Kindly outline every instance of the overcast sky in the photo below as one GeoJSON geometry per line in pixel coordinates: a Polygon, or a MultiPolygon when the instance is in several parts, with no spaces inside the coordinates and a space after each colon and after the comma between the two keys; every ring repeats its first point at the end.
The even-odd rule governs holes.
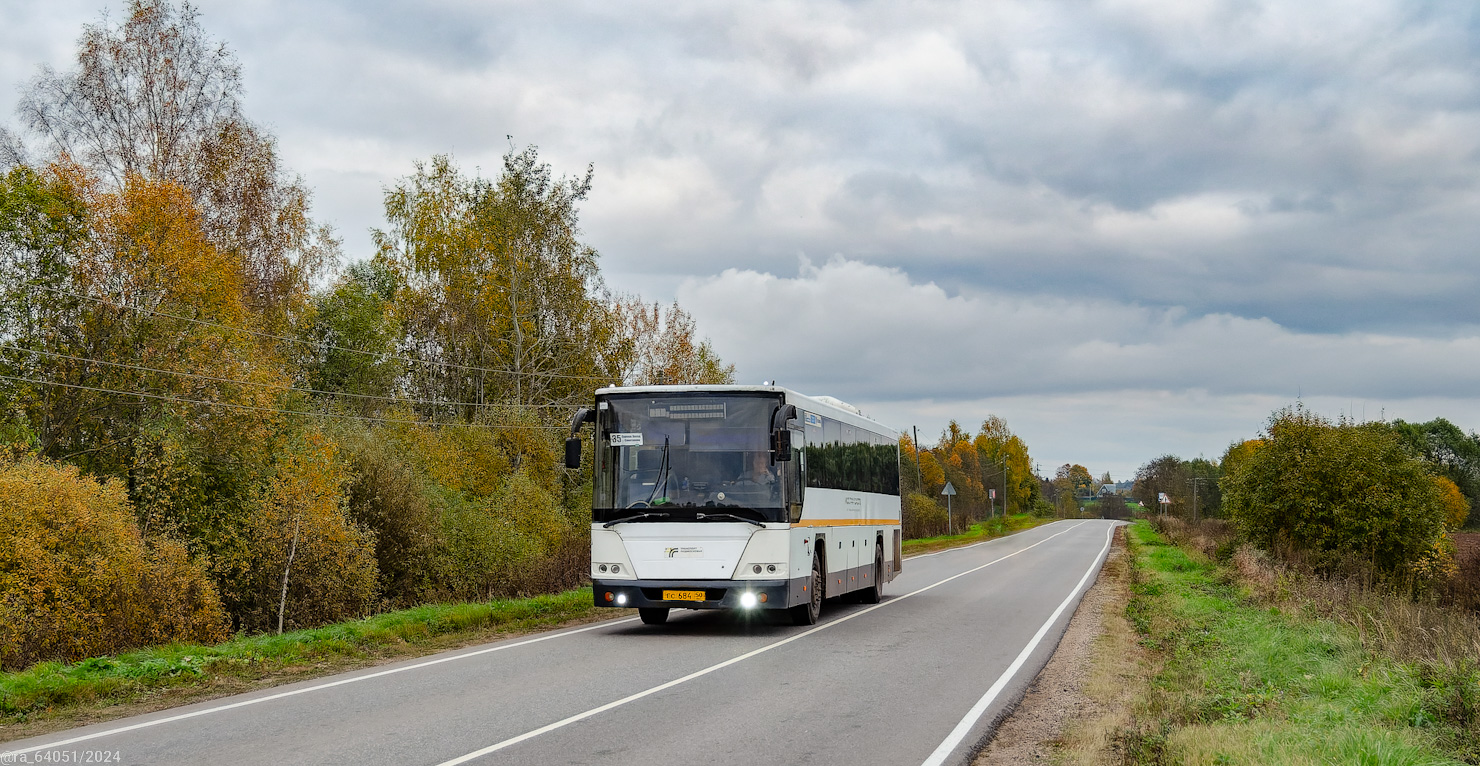
{"type": "MultiPolygon", "coordinates": [[[[597,170],[582,222],[611,287],[685,305],[744,383],[766,380],[851,401],[887,423],[934,437],[951,417],[971,427],[995,413],[1024,438],[1045,474],[1067,461],[1122,479],[1159,454],[1218,457],[1231,441],[1255,436],[1273,409],[1301,400],[1325,414],[1424,420],[1443,415],[1470,432],[1480,427],[1480,6],[1473,2],[1182,0],[730,3],[202,1],[203,26],[235,51],[244,66],[247,115],[276,133],[285,162],[314,188],[317,216],[336,225],[350,260],[369,255],[369,228],[381,225],[381,190],[435,152],[494,174],[510,145],[535,144],[560,173],[597,170]]],[[[120,2],[0,0],[0,116],[14,129],[14,103],[40,63],[70,69],[82,24],[124,12],[120,2]]]]}

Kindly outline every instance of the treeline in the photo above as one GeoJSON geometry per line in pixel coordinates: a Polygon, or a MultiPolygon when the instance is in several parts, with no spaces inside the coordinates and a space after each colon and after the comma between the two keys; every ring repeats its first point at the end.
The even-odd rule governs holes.
{"type": "Polygon", "coordinates": [[[1410,585],[1441,582],[1455,573],[1455,552],[1451,534],[1480,518],[1474,511],[1480,503],[1480,434],[1467,434],[1442,417],[1425,423],[1369,422],[1325,418],[1298,405],[1274,413],[1260,437],[1231,444],[1219,461],[1181,459],[1168,454],[1145,464],[1137,474],[1134,494],[1150,511],[1159,512],[1157,493],[1166,493],[1172,501],[1166,512],[1176,518],[1225,518],[1234,525],[1240,540],[1282,558],[1323,573],[1359,573],[1410,585]],[[1193,486],[1197,489],[1196,509],[1193,505],[1193,486]]]}
{"type": "Polygon", "coordinates": [[[933,447],[916,446],[910,433],[902,436],[900,474],[903,505],[904,538],[919,538],[946,534],[949,523],[958,532],[994,513],[1030,513],[1051,514],[1053,509],[1045,500],[1026,444],[1008,428],[1006,420],[992,415],[984,420],[975,436],[963,429],[957,421],[951,420],[933,447]],[[955,496],[948,503],[941,493],[948,481],[955,490],[955,496]]]}
{"type": "Polygon", "coordinates": [[[274,137],[241,114],[240,68],[228,47],[207,37],[193,8],[155,0],[133,0],[123,24],[85,26],[72,72],[41,71],[20,104],[29,150],[13,135],[0,136],[0,450],[0,662],[6,668],[160,641],[217,639],[229,632],[301,627],[429,600],[470,599],[567,587],[584,579],[589,548],[590,481],[556,467],[569,410],[608,383],[730,382],[733,377],[682,309],[609,293],[601,281],[598,253],[581,239],[577,208],[591,188],[592,171],[560,178],[532,147],[508,152],[496,177],[465,173],[447,156],[423,162],[385,193],[385,227],[373,233],[377,249],[348,265],[333,232],[311,219],[309,189],[279,163],[274,137]]]}

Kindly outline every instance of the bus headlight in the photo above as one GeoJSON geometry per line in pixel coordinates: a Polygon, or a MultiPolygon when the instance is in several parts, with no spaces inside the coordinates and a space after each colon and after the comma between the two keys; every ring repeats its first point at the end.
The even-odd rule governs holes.
{"type": "Polygon", "coordinates": [[[624,572],[630,568],[618,563],[606,562],[592,562],[592,573],[594,578],[602,575],[625,576],[624,572]]]}
{"type": "Polygon", "coordinates": [[[740,604],[742,608],[754,608],[758,603],[756,595],[752,592],[744,592],[740,598],[740,604]]]}
{"type": "Polygon", "coordinates": [[[618,593],[616,596],[616,604],[620,606],[627,604],[627,597],[625,593],[618,593]]]}

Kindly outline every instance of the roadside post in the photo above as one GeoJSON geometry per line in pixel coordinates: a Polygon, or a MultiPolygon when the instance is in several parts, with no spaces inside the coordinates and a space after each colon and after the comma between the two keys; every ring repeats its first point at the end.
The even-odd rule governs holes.
{"type": "Polygon", "coordinates": [[[953,535],[953,530],[951,504],[952,504],[951,498],[957,494],[957,493],[951,482],[947,481],[941,495],[946,496],[948,501],[948,535],[953,535]]]}

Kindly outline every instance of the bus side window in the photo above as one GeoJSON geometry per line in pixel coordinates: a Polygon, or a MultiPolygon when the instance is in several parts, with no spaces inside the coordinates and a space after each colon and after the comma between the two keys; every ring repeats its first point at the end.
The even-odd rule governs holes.
{"type": "Polygon", "coordinates": [[[791,436],[793,447],[793,459],[779,464],[783,467],[784,495],[791,523],[796,523],[801,520],[803,505],[803,491],[805,468],[805,439],[803,431],[796,429],[791,429],[791,436]]]}

